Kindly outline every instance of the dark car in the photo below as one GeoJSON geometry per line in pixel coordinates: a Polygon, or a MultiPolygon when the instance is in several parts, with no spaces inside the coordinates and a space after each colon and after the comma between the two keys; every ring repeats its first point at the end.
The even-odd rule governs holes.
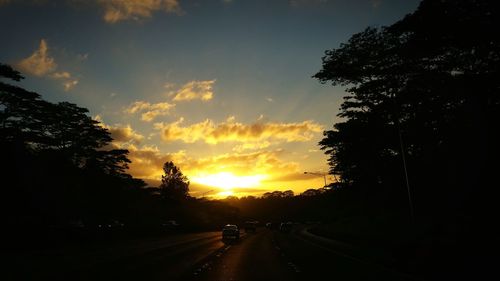
{"type": "Polygon", "coordinates": [[[257,228],[257,222],[253,221],[246,221],[244,227],[245,225],[245,232],[256,232],[257,228]]]}
{"type": "Polygon", "coordinates": [[[103,221],[102,221],[97,224],[97,228],[100,230],[114,230],[121,229],[125,226],[124,223],[121,222],[117,220],[105,220],[103,221]]]}
{"type": "Polygon", "coordinates": [[[240,231],[237,225],[232,224],[228,224],[224,226],[222,230],[222,238],[225,239],[235,239],[235,240],[240,238],[240,231]]]}
{"type": "Polygon", "coordinates": [[[161,224],[163,228],[171,229],[175,229],[179,227],[180,226],[177,222],[176,220],[170,220],[166,221],[161,224]]]}
{"type": "Polygon", "coordinates": [[[280,225],[279,230],[282,232],[288,233],[291,232],[291,231],[293,227],[293,223],[291,222],[282,222],[280,225]]]}
{"type": "Polygon", "coordinates": [[[180,228],[180,226],[176,220],[170,220],[163,222],[161,225],[162,230],[168,232],[174,232],[179,230],[180,228]]]}

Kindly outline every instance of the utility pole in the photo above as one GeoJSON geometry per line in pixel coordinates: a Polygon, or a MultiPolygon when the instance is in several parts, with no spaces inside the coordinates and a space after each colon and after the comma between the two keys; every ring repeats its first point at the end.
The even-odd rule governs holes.
{"type": "Polygon", "coordinates": [[[401,152],[403,168],[404,168],[405,181],[407,189],[408,198],[410,211],[410,218],[413,223],[414,221],[414,209],[413,202],[411,194],[410,184],[408,174],[407,164],[406,161],[405,148],[399,123],[400,122],[397,123],[398,129],[399,141],[401,152]]]}
{"type": "Polygon", "coordinates": [[[304,174],[308,174],[315,175],[323,176],[324,180],[324,187],[326,187],[326,175],[325,173],[309,172],[304,172],[304,174]]]}
{"type": "MultiPolygon", "coordinates": [[[[410,219],[413,224],[414,221],[414,209],[413,202],[410,185],[406,156],[406,151],[403,139],[400,121],[398,116],[393,116],[394,122],[397,130],[402,162],[404,173],[408,199],[410,215],[410,219]]],[[[390,94],[394,104],[394,115],[399,112],[399,108],[396,102],[396,98],[394,93],[390,94]]]]}

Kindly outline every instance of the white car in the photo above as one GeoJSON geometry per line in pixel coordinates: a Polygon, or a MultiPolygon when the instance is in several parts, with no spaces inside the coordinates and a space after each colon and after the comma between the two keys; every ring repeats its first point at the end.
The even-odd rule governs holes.
{"type": "Polygon", "coordinates": [[[225,239],[235,239],[235,240],[240,238],[240,231],[237,225],[232,224],[228,224],[224,226],[222,230],[222,238],[225,239]]]}

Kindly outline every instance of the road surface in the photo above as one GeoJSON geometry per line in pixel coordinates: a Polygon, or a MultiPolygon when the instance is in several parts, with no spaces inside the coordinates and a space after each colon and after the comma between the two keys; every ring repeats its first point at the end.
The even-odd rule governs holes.
{"type": "Polygon", "coordinates": [[[302,231],[295,230],[291,234],[260,228],[256,233],[243,234],[240,240],[233,242],[222,242],[220,232],[209,232],[193,234],[173,235],[152,239],[120,241],[103,245],[89,245],[84,247],[7,253],[11,258],[7,265],[7,280],[185,280],[189,281],[226,280],[289,280],[293,281],[298,280],[417,280],[412,277],[397,273],[376,264],[352,255],[350,250],[341,245],[328,244],[307,235],[302,231]]]}
{"type": "Polygon", "coordinates": [[[284,233],[262,229],[255,233],[248,234],[239,242],[227,245],[225,249],[200,267],[189,280],[207,281],[212,280],[226,281],[293,280],[331,280],[348,281],[361,280],[365,281],[374,280],[419,280],[414,277],[399,273],[371,261],[351,255],[355,252],[350,246],[339,243],[327,243],[320,238],[304,234],[304,228],[300,228],[290,233],[284,233]]]}

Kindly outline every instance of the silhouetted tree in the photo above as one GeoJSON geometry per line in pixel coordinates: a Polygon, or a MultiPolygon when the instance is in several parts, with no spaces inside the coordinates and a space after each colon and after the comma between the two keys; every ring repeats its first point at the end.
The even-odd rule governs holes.
{"type": "MultiPolygon", "coordinates": [[[[127,164],[131,162],[127,157],[128,151],[119,149],[106,150],[112,140],[109,131],[88,115],[88,110],[67,102],[52,103],[46,101],[38,94],[0,80],[0,153],[2,157],[0,172],[0,177],[9,188],[4,189],[2,207],[8,209],[1,215],[6,215],[9,222],[15,224],[19,221],[18,217],[30,217],[30,223],[42,223],[46,221],[63,220],[73,217],[123,216],[127,214],[127,206],[132,204],[136,200],[131,194],[145,186],[144,182],[127,174],[127,164]]],[[[0,63],[0,78],[20,81],[24,77],[10,66],[0,63]]]]}
{"type": "Polygon", "coordinates": [[[379,192],[390,188],[389,196],[400,198],[392,202],[403,202],[405,173],[402,158],[405,157],[412,191],[418,203],[417,209],[425,215],[441,210],[450,213],[471,203],[463,204],[475,197],[470,194],[486,184],[495,164],[493,155],[498,155],[498,127],[492,120],[500,119],[500,80],[493,77],[499,77],[500,49],[500,37],[495,29],[500,23],[500,15],[496,1],[475,0],[455,1],[424,1],[416,11],[390,27],[370,28],[351,37],[348,42],[335,49],[326,51],[322,69],[314,76],[323,83],[330,82],[334,85],[348,86],[348,93],[338,115],[346,121],[334,124],[334,130],[326,131],[320,145],[329,157],[330,173],[339,175],[346,185],[355,185],[369,192],[379,192]]]}
{"type": "Polygon", "coordinates": [[[284,192],[280,191],[273,191],[271,192],[267,192],[262,195],[262,198],[281,198],[285,197],[284,194],[284,192]]]}
{"type": "MultiPolygon", "coordinates": [[[[397,217],[409,208],[405,180],[407,171],[412,200],[415,205],[416,215],[412,228],[417,227],[422,240],[433,241],[432,250],[435,268],[454,268],[452,273],[461,272],[455,268],[474,268],[471,264],[484,262],[469,258],[481,256],[476,249],[488,247],[484,233],[491,231],[481,228],[494,218],[498,204],[491,202],[494,179],[498,166],[500,136],[498,122],[500,114],[500,35],[496,30],[500,23],[500,7],[496,1],[482,0],[423,0],[415,12],[388,27],[370,28],[354,35],[337,49],[326,51],[322,68],[314,77],[323,83],[346,86],[348,94],[341,106],[339,115],[344,120],[334,125],[334,129],[324,132],[324,138],[319,144],[329,157],[330,173],[340,175],[343,185],[350,187],[341,190],[365,218],[380,212],[385,217],[397,217]],[[476,241],[486,241],[483,246],[476,245],[476,241]],[[455,248],[464,248],[459,253],[455,248]]],[[[415,246],[408,246],[407,257],[412,255],[415,246]]]]}
{"type": "Polygon", "coordinates": [[[308,189],[302,193],[301,192],[301,196],[316,196],[322,193],[319,190],[315,189],[308,189]]]}
{"type": "Polygon", "coordinates": [[[162,175],[162,182],[160,186],[160,192],[163,197],[171,199],[180,200],[185,199],[189,197],[189,180],[181,171],[172,161],[167,161],[163,167],[164,175],[162,175]]]}
{"type": "MultiPolygon", "coordinates": [[[[56,151],[76,166],[82,168],[92,165],[109,174],[124,174],[130,161],[126,157],[128,150],[104,150],[103,148],[112,141],[110,134],[107,129],[99,125],[98,121],[93,120],[88,114],[88,110],[71,103],[63,102],[55,104],[42,100],[39,94],[27,91],[19,87],[0,82],[0,130],[2,137],[2,141],[21,144],[27,148],[36,151],[42,151],[47,150],[56,151]]],[[[19,73],[7,65],[0,64],[0,77],[10,78],[17,81],[23,78],[19,73]]]]}

